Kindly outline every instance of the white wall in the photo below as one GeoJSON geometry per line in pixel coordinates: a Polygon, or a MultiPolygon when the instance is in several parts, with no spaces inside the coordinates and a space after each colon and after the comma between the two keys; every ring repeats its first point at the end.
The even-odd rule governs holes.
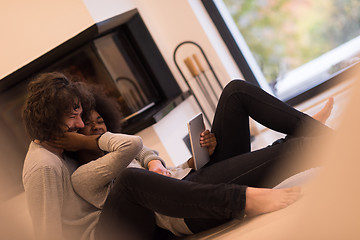
{"type": "MultiPolygon", "coordinates": [[[[90,26],[94,24],[94,22],[86,7],[81,0],[63,0],[59,1],[35,0],[28,1],[12,0],[0,0],[0,27],[1,31],[0,44],[0,56],[1,60],[0,69],[0,79],[10,74],[71,38],[90,26]]],[[[16,142],[17,137],[16,133],[7,131],[8,124],[22,124],[21,121],[12,121],[12,114],[0,120],[0,130],[1,134],[0,141],[0,162],[1,166],[0,175],[0,202],[22,191],[21,177],[22,163],[21,159],[23,154],[16,146],[22,147],[23,142],[16,142]]],[[[5,114],[11,110],[1,109],[5,114]]],[[[17,102],[12,102],[16,106],[17,102]]]]}
{"type": "MultiPolygon", "coordinates": [[[[239,70],[235,65],[216,30],[202,5],[200,0],[124,0],[120,1],[112,0],[84,0],[95,22],[99,22],[132,9],[137,8],[162,54],[165,60],[168,64],[180,87],[184,90],[188,89],[174,62],[173,57],[174,51],[178,44],[184,41],[193,41],[197,43],[202,47],[221,82],[224,85],[233,78],[241,77],[239,70]]],[[[157,134],[162,143],[164,155],[170,158],[168,162],[172,165],[176,165],[184,161],[189,157],[189,153],[182,139],[187,133],[186,121],[199,112],[201,111],[192,97],[166,117],[152,127],[157,134]]],[[[186,78],[191,81],[192,76],[184,64],[182,59],[195,53],[200,54],[198,49],[190,45],[185,45],[177,51],[177,61],[186,78]]],[[[144,138],[146,145],[147,131],[138,133],[144,138]]],[[[205,110],[210,112],[210,119],[212,119],[213,113],[205,103],[205,110]]],[[[204,103],[204,98],[199,93],[198,98],[204,103]]],[[[150,145],[154,141],[148,141],[150,145]]]]}
{"type": "Polygon", "coordinates": [[[0,70],[0,80],[4,77],[37,58],[94,24],[94,22],[86,7],[81,0],[61,0],[57,1],[39,0],[24,1],[16,0],[2,0],[0,4],[0,27],[1,31],[0,46],[1,59],[0,70]]]}
{"type": "MultiPolygon", "coordinates": [[[[223,86],[231,79],[241,75],[235,66],[209,18],[202,6],[200,0],[82,0],[54,0],[50,1],[42,0],[23,1],[14,0],[1,3],[0,12],[0,23],[3,31],[0,43],[1,60],[0,71],[0,78],[4,77],[49,51],[94,24],[133,9],[137,8],[149,30],[182,90],[188,90],[173,60],[173,54],[176,47],[179,43],[189,40],[198,43],[206,53],[223,86]]],[[[190,99],[180,106],[178,110],[171,115],[171,120],[162,120],[153,130],[159,135],[158,139],[167,146],[179,144],[178,139],[182,139],[186,132],[186,128],[182,131],[178,131],[170,137],[164,133],[172,131],[174,124],[181,124],[186,127],[186,120],[199,111],[194,99],[190,99]],[[170,123],[164,121],[173,121],[178,118],[179,123],[170,123]]],[[[199,53],[197,48],[185,47],[178,50],[178,62],[187,79],[192,79],[190,73],[183,63],[184,58],[194,53],[199,53]]],[[[179,155],[173,148],[165,147],[172,159],[179,155]]],[[[204,101],[203,97],[199,96],[200,101],[204,101]]],[[[180,152],[188,149],[179,149],[180,152]]],[[[179,162],[176,158],[173,162],[179,162]]]]}
{"type": "MultiPolygon", "coordinates": [[[[177,45],[183,41],[190,40],[200,44],[208,56],[216,72],[223,84],[226,84],[230,79],[241,76],[241,74],[230,59],[228,54],[220,57],[218,53],[222,51],[228,53],[220,38],[220,36],[216,35],[216,31],[205,11],[201,6],[201,0],[139,0],[83,0],[95,22],[99,22],[135,8],[137,8],[166,61],[169,65],[172,72],[178,81],[183,90],[187,89],[173,61],[173,53],[177,45]],[[226,66],[222,63],[226,61],[226,66]]],[[[187,78],[190,78],[190,74],[184,66],[181,66],[187,78]]],[[[193,49],[186,49],[188,54],[192,54],[193,49]]],[[[183,64],[181,58],[178,63],[183,64]]]]}

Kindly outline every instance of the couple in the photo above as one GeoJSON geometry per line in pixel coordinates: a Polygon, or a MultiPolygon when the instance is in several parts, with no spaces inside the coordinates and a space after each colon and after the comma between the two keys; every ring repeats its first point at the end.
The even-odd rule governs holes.
{"type": "Polygon", "coordinates": [[[194,171],[190,168],[191,160],[170,171],[156,151],[143,146],[141,137],[119,134],[117,111],[109,111],[113,105],[111,101],[82,83],[72,81],[60,73],[45,73],[38,76],[28,85],[28,96],[24,106],[23,117],[27,131],[32,141],[24,163],[23,182],[35,233],[38,239],[161,239],[162,229],[166,229],[179,236],[195,233],[214,227],[233,219],[242,219],[245,215],[253,216],[281,209],[296,201],[300,195],[299,188],[274,189],[262,188],[267,184],[265,179],[283,161],[289,161],[294,148],[299,148],[312,137],[310,132],[300,131],[308,126],[330,131],[323,123],[331,113],[332,101],[315,117],[318,121],[292,108],[258,88],[240,80],[231,81],[225,88],[220,98],[211,131],[205,131],[201,139],[202,146],[207,147],[211,156],[211,161],[200,170],[194,171]],[[250,152],[249,116],[266,126],[277,131],[288,134],[287,138],[261,150],[250,152]]]}

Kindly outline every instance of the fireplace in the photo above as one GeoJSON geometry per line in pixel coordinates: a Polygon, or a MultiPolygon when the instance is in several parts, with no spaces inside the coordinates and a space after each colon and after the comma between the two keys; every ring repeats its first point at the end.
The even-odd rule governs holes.
{"type": "Polygon", "coordinates": [[[17,183],[22,190],[21,177],[22,166],[29,142],[21,120],[21,108],[26,95],[26,87],[29,80],[35,75],[42,72],[59,71],[72,75],[85,82],[100,84],[108,95],[116,99],[119,104],[124,118],[120,120],[123,124],[123,132],[130,134],[138,132],[156,122],[187,97],[189,93],[182,92],[140,16],[137,10],[133,10],[92,26],[71,39],[1,80],[0,85],[0,126],[2,134],[0,138],[0,149],[3,156],[7,156],[7,159],[2,159],[2,165],[9,169],[7,179],[13,183],[17,183]]]}
{"type": "Polygon", "coordinates": [[[0,81],[0,94],[27,81],[34,75],[41,72],[60,71],[70,74],[88,82],[101,84],[109,95],[117,99],[121,107],[123,114],[124,132],[129,133],[134,133],[146,127],[151,121],[144,125],[144,121],[163,108],[173,100],[183,95],[180,89],[140,16],[137,10],[133,10],[94,25],[58,47],[10,75],[0,81]]]}

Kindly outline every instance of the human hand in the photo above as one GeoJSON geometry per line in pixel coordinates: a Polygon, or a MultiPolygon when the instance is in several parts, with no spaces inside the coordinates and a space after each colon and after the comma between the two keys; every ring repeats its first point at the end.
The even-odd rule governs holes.
{"type": "Polygon", "coordinates": [[[201,147],[206,147],[208,148],[208,152],[210,156],[212,155],[216,147],[217,143],[215,135],[208,130],[205,130],[205,131],[201,133],[200,138],[200,143],[201,147]]]}
{"type": "Polygon", "coordinates": [[[97,148],[97,141],[98,135],[94,135],[86,136],[82,134],[74,132],[65,132],[63,136],[61,137],[56,138],[55,140],[47,141],[47,143],[51,146],[69,151],[76,151],[84,149],[90,149],[97,148]]]}
{"type": "Polygon", "coordinates": [[[190,158],[189,158],[187,162],[189,167],[193,169],[195,169],[194,158],[192,157],[190,158]]]}
{"type": "Polygon", "coordinates": [[[166,169],[160,160],[153,160],[148,163],[148,170],[151,171],[152,171],[165,176],[169,176],[171,175],[170,171],[166,169]]]}

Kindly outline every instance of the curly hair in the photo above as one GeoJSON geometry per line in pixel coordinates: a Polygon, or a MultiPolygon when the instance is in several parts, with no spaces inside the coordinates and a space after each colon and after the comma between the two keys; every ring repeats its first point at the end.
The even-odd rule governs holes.
{"type": "MultiPolygon", "coordinates": [[[[119,103],[115,99],[110,97],[105,94],[105,90],[99,85],[94,84],[88,86],[90,91],[93,95],[95,102],[91,110],[95,110],[104,120],[108,131],[115,133],[120,133],[122,129],[122,125],[121,121],[123,118],[120,107],[119,103]]],[[[83,120],[85,121],[89,120],[83,116],[83,120]]],[[[91,115],[88,112],[87,116],[91,115]]]]}
{"type": "Polygon", "coordinates": [[[63,135],[63,131],[61,127],[64,116],[72,111],[80,103],[83,109],[85,115],[89,113],[89,109],[93,108],[94,103],[94,99],[92,95],[88,90],[84,83],[73,81],[63,74],[58,72],[52,72],[50,73],[43,73],[36,76],[28,85],[28,94],[23,109],[22,115],[26,130],[31,140],[47,141],[63,135]]]}

